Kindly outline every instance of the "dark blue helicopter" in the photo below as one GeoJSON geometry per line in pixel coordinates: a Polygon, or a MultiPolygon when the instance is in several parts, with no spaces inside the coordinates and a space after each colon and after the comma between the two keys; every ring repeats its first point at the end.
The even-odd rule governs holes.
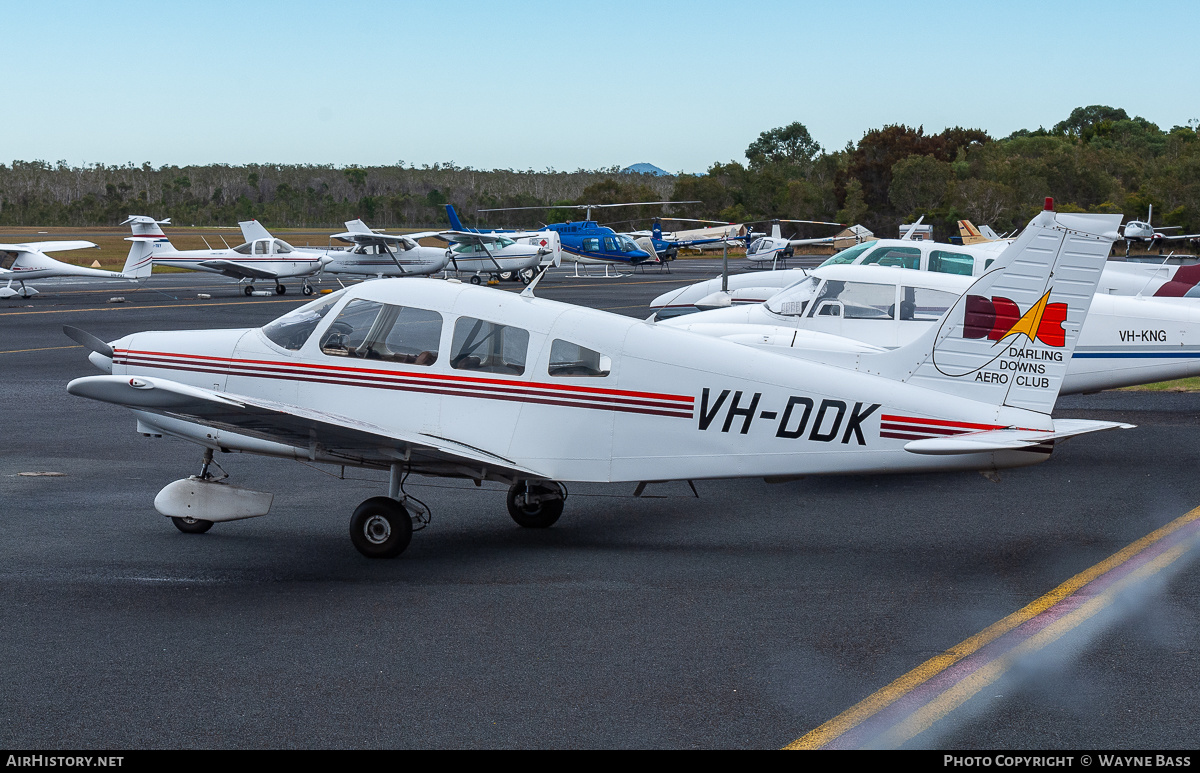
{"type": "MultiPolygon", "coordinates": [[[[685,242],[673,242],[661,239],[661,228],[656,228],[653,236],[640,238],[637,242],[631,235],[617,232],[590,219],[591,210],[608,207],[697,202],[642,202],[626,204],[583,205],[562,205],[546,207],[526,207],[480,210],[484,212],[532,209],[582,209],[586,211],[585,220],[545,225],[545,229],[558,233],[565,259],[576,263],[635,266],[650,260],[661,261],[673,259],[680,246],[718,241],[714,239],[685,242]]],[[[456,230],[472,230],[464,227],[449,203],[446,207],[452,228],[456,230]]],[[[505,229],[493,229],[503,233],[505,229]]]]}

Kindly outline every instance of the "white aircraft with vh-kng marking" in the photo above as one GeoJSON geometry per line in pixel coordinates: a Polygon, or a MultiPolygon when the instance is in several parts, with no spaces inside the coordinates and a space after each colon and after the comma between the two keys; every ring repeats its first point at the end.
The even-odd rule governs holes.
{"type": "Polygon", "coordinates": [[[245,452],[295,460],[390,470],[387,492],[360,504],[349,521],[352,543],[367,557],[393,557],[408,547],[413,529],[428,524],[428,509],[402,488],[409,473],[507,483],[509,516],[524,527],[548,527],[560,518],[569,482],[637,482],[742,477],[782,480],[816,474],[993,470],[1039,463],[1068,437],[1127,425],[1101,421],[1054,419],[1050,416],[1119,220],[1116,216],[1057,214],[1047,208],[972,286],[971,295],[1006,298],[1024,315],[995,341],[960,301],[918,339],[891,351],[863,354],[851,367],[791,356],[533,296],[536,282],[519,295],[462,283],[421,279],[369,281],[314,301],[262,328],[133,333],[108,344],[74,327],[66,329],[106,374],[75,379],[66,387],[71,394],[132,408],[140,433],[178,437],[204,447],[202,473],[165,486],[154,505],[184,532],[204,532],[214,523],[267,514],[272,495],[218,482],[211,472],[214,451],[245,452]],[[1013,359],[1043,363],[1039,378],[1003,383],[984,375],[1013,359]]]}

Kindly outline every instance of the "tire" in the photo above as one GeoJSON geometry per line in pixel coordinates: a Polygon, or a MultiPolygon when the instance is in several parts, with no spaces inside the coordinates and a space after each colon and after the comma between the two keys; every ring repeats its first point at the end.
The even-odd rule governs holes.
{"type": "Polygon", "coordinates": [[[519,279],[523,284],[528,285],[536,275],[536,270],[532,268],[528,268],[519,272],[519,279]]]}
{"type": "Polygon", "coordinates": [[[244,294],[247,296],[251,296],[254,291],[253,285],[246,285],[244,289],[244,294]]]}
{"type": "Polygon", "coordinates": [[[499,278],[503,281],[512,281],[518,278],[512,271],[504,271],[499,274],[499,278]]]}
{"type": "Polygon", "coordinates": [[[314,294],[314,289],[307,283],[302,286],[302,294],[305,296],[310,296],[314,294]]]}
{"type": "Polygon", "coordinates": [[[470,279],[470,283],[474,285],[480,285],[482,282],[481,278],[477,275],[473,275],[470,279]]]}
{"type": "Polygon", "coordinates": [[[384,496],[369,498],[356,508],[350,522],[350,538],[356,549],[367,558],[393,558],[401,554],[409,545],[412,535],[412,522],[409,513],[398,501],[384,496]]]}
{"type": "Polygon", "coordinates": [[[282,295],[286,294],[286,288],[283,284],[278,284],[275,288],[275,293],[278,295],[282,295]]]}
{"type": "Polygon", "coordinates": [[[524,493],[527,487],[536,492],[553,490],[547,486],[522,481],[510,488],[507,498],[507,507],[510,515],[517,524],[526,528],[547,528],[553,525],[560,517],[564,508],[564,499],[558,499],[543,501],[533,505],[517,505],[518,497],[524,493]]]}
{"type": "Polygon", "coordinates": [[[201,534],[206,532],[212,527],[214,522],[208,520],[177,517],[172,517],[171,519],[175,527],[181,532],[191,534],[201,534]]]}

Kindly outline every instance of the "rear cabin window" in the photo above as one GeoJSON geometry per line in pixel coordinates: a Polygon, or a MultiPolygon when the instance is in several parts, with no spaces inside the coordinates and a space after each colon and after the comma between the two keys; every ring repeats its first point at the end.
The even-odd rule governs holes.
{"type": "Polygon", "coordinates": [[[946,311],[953,306],[960,296],[956,293],[925,288],[903,287],[901,291],[901,300],[899,308],[899,319],[903,321],[935,321],[941,318],[946,311]]]}
{"type": "Polygon", "coordinates": [[[263,327],[262,332],[270,341],[283,348],[294,351],[299,350],[333,306],[340,300],[343,293],[340,291],[297,308],[263,327]]]}
{"type": "Polygon", "coordinates": [[[920,269],[921,252],[919,248],[901,247],[888,247],[884,246],[877,249],[871,253],[862,261],[862,265],[871,265],[890,266],[914,269],[920,269]]]}
{"type": "Polygon", "coordinates": [[[887,284],[835,281],[826,281],[813,303],[814,309],[813,317],[841,317],[847,319],[889,320],[894,318],[895,294],[896,286],[887,284]]]}
{"type": "Polygon", "coordinates": [[[974,259],[972,255],[939,250],[931,251],[928,267],[928,271],[967,276],[972,276],[974,272],[974,259]]]}
{"type": "Polygon", "coordinates": [[[321,343],[322,352],[328,355],[428,366],[437,362],[442,323],[441,315],[436,312],[357,299],[347,305],[326,331],[321,343]]]}
{"type": "Polygon", "coordinates": [[[552,341],[548,372],[551,377],[605,377],[611,372],[609,358],[603,356],[598,352],[574,343],[560,339],[552,341]]]}
{"type": "Polygon", "coordinates": [[[455,324],[450,363],[454,369],[522,376],[525,369],[530,334],[524,329],[468,317],[460,317],[455,324]]]}
{"type": "Polygon", "coordinates": [[[599,238],[586,238],[582,240],[582,250],[588,252],[598,252],[600,249],[600,242],[599,238]]]}

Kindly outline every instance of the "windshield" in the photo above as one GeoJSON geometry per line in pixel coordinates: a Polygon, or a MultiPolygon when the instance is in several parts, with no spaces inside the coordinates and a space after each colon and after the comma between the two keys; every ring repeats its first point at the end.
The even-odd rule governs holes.
{"type": "Polygon", "coordinates": [[[872,246],[872,242],[864,242],[837,253],[821,264],[821,267],[833,265],[849,264],[854,262],[865,250],[872,246]]]}
{"type": "Polygon", "coordinates": [[[340,299],[345,290],[341,290],[321,299],[309,303],[291,311],[262,328],[263,334],[275,344],[289,350],[296,351],[301,348],[326,314],[340,299]]]}
{"type": "Polygon", "coordinates": [[[816,276],[808,276],[784,289],[766,301],[766,308],[773,313],[788,316],[799,316],[803,315],[817,288],[819,281],[816,276]]]}

